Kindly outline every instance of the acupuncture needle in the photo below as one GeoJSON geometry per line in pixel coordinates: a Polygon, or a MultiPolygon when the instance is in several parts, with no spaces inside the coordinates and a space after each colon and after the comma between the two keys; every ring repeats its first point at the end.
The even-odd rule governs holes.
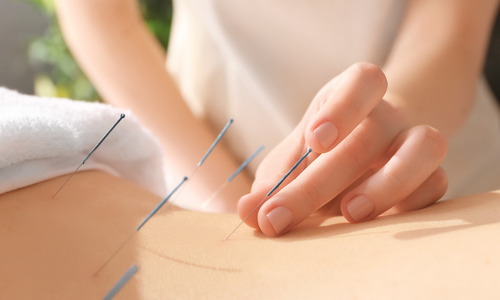
{"type": "Polygon", "coordinates": [[[136,264],[132,264],[129,268],[115,284],[109,292],[104,296],[103,300],[111,300],[125,285],[132,277],[138,270],[138,266],[136,264]]]}
{"type": "MultiPolygon", "coordinates": [[[[192,179],[195,174],[205,161],[212,151],[222,138],[231,125],[234,121],[232,118],[230,118],[213,143],[209,148],[202,158],[198,163],[196,168],[195,169],[189,177],[189,179],[192,179]]],[[[177,199],[173,199],[170,203],[172,205],[175,201],[177,199]]],[[[177,197],[181,194],[182,190],[177,194],[177,197]]]]}
{"type": "Polygon", "coordinates": [[[151,217],[168,201],[172,194],[174,194],[177,189],[185,182],[189,179],[188,178],[186,175],[179,184],[156,206],[140,224],[136,229],[136,232],[140,230],[151,217]]]}
{"type": "Polygon", "coordinates": [[[73,176],[85,163],[89,158],[96,150],[108,136],[114,129],[123,118],[125,118],[125,114],[122,113],[119,118],[114,124],[100,140],[89,153],[83,160],[82,162],[60,187],[52,197],[53,198],[54,198],[73,176]]]}
{"type": "Polygon", "coordinates": [[[254,213],[256,209],[264,203],[271,195],[286,179],[308,155],[313,151],[310,147],[307,152],[300,158],[284,176],[279,181],[268,193],[264,198],[239,224],[224,240],[227,240],[244,222],[254,213]]]}
{"type": "Polygon", "coordinates": [[[247,158],[228,178],[211,196],[201,205],[201,207],[205,207],[214,199],[215,199],[218,194],[247,166],[264,148],[264,145],[260,145],[258,149],[247,158]]]}
{"type": "Polygon", "coordinates": [[[180,183],[165,197],[161,200],[159,204],[151,211],[134,231],[117,249],[99,269],[93,276],[97,276],[102,269],[112,260],[115,255],[119,253],[119,252],[132,238],[149,220],[153,215],[155,215],[158,211],[171,197],[182,185],[182,184],[188,180],[188,177],[184,177],[180,183]]]}
{"type": "Polygon", "coordinates": [[[200,161],[197,166],[197,167],[201,167],[201,166],[215,147],[219,142],[230,126],[230,125],[235,121],[231,118],[227,123],[219,134],[216,139],[205,154],[200,161]]]}

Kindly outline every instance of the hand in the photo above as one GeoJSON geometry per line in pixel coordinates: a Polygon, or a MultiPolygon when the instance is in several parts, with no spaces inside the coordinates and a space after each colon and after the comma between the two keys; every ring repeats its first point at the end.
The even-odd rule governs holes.
{"type": "Polygon", "coordinates": [[[269,153],[258,168],[251,192],[240,199],[238,206],[239,216],[244,219],[293,165],[310,147],[313,151],[257,211],[245,221],[250,226],[259,229],[268,236],[273,237],[284,233],[317,211],[331,213],[341,213],[350,222],[361,222],[373,219],[385,212],[396,213],[420,209],[433,203],[442,197],[447,187],[447,177],[440,165],[446,156],[447,144],[445,137],[437,130],[429,126],[409,124],[403,109],[383,99],[387,89],[387,83],[384,73],[377,67],[367,63],[357,63],[325,85],[316,95],[303,118],[294,131],[269,153]]]}

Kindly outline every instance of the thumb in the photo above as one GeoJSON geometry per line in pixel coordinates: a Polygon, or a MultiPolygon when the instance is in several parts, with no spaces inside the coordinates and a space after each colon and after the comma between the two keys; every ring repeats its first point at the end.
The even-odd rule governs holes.
{"type": "Polygon", "coordinates": [[[257,213],[261,206],[270,199],[280,190],[291,182],[304,169],[308,162],[302,163],[312,151],[312,149],[304,150],[304,146],[294,148],[301,149],[296,151],[290,151],[290,147],[283,147],[285,145],[280,145],[271,152],[264,160],[259,167],[253,184],[251,193],[241,197],[238,203],[238,213],[241,219],[249,226],[254,228],[258,228],[257,213]],[[283,148],[288,157],[283,157],[283,148]]]}

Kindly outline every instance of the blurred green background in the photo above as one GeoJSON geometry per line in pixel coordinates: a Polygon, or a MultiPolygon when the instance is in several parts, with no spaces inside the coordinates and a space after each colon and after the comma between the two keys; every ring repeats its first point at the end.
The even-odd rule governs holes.
{"type": "MultiPolygon", "coordinates": [[[[25,0],[36,6],[47,18],[49,23],[47,29],[43,35],[35,38],[29,43],[28,50],[29,61],[36,70],[34,82],[34,93],[40,96],[59,97],[90,101],[100,101],[101,99],[98,93],[89,80],[78,66],[65,43],[58,24],[54,4],[52,0],[25,0]]],[[[141,11],[147,26],[165,49],[167,48],[168,44],[172,14],[172,3],[168,0],[139,0],[141,11]]]]}

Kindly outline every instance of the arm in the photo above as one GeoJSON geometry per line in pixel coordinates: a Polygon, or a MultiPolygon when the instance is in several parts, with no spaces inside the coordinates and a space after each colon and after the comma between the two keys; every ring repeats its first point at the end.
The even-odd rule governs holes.
{"type": "MultiPolygon", "coordinates": [[[[56,1],[58,14],[65,38],[75,57],[95,85],[106,101],[116,106],[131,109],[141,122],[158,137],[163,147],[168,167],[176,170],[175,177],[180,178],[185,175],[189,175],[217,135],[205,121],[195,118],[185,103],[176,85],[164,67],[165,55],[162,49],[146,28],[139,13],[136,1],[132,0],[59,0],[56,1]]],[[[206,198],[239,166],[231,154],[223,145],[219,145],[211,155],[211,159],[204,164],[204,168],[197,173],[196,180],[190,183],[190,190],[197,189],[197,200],[206,198]],[[217,174],[209,174],[204,170],[220,170],[217,174]]],[[[229,207],[233,210],[237,198],[250,187],[249,179],[242,174],[235,179],[225,192],[229,207]]]]}
{"type": "Polygon", "coordinates": [[[385,74],[376,66],[364,63],[356,64],[329,82],[318,92],[301,122],[289,136],[265,158],[258,170],[251,193],[241,199],[239,208],[240,217],[245,218],[271,188],[270,183],[277,182],[309,147],[314,151],[274,195],[246,220],[247,225],[260,228],[267,236],[276,236],[289,230],[320,209],[324,212],[342,213],[350,222],[364,222],[375,218],[386,211],[405,212],[428,206],[442,197],[447,187],[447,176],[440,166],[447,153],[447,139],[461,126],[470,110],[485,53],[491,27],[498,4],[496,0],[475,2],[446,0],[416,0],[410,2],[403,24],[385,68],[385,74]]]}
{"type": "Polygon", "coordinates": [[[413,124],[428,124],[440,130],[445,136],[450,137],[461,125],[467,116],[475,98],[476,85],[481,73],[492,26],[498,7],[498,0],[464,1],[444,0],[440,1],[424,0],[415,0],[410,2],[404,22],[388,61],[384,68],[389,84],[385,99],[402,107],[413,124]]]}

